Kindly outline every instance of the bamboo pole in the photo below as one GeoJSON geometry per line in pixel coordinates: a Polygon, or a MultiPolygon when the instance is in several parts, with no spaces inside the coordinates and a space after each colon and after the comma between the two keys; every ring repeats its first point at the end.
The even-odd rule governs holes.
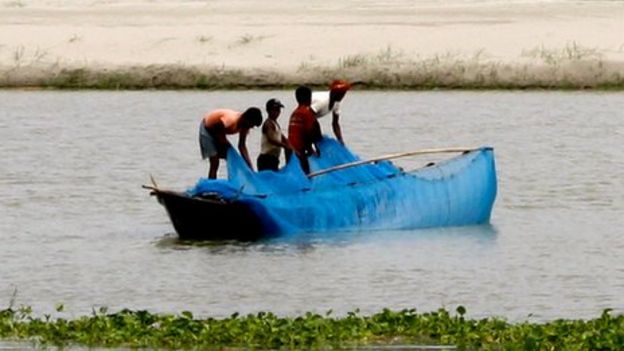
{"type": "Polygon", "coordinates": [[[366,160],[356,161],[331,167],[308,174],[309,178],[344,169],[367,164],[385,160],[393,159],[410,156],[429,154],[441,153],[464,152],[474,151],[480,148],[468,148],[456,147],[454,148],[440,148],[424,149],[407,152],[386,155],[366,160]]]}
{"type": "Polygon", "coordinates": [[[149,175],[152,185],[142,185],[142,188],[154,191],[158,191],[160,190],[152,174],[149,175]]]}

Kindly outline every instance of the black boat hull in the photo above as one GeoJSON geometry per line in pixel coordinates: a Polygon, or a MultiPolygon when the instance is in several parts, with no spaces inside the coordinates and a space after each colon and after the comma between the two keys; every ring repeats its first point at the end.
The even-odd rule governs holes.
{"type": "Polygon", "coordinates": [[[261,239],[265,234],[260,219],[250,209],[247,205],[236,201],[226,201],[216,198],[206,198],[190,197],[183,193],[172,191],[155,189],[151,192],[165,208],[176,232],[181,240],[230,240],[249,241],[261,239]]]}

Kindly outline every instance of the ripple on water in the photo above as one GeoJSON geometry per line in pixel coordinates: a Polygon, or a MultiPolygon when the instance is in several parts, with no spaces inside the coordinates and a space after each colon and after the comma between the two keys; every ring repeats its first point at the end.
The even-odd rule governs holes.
{"type": "MultiPolygon", "coordinates": [[[[442,229],[312,234],[252,243],[190,243],[177,240],[164,208],[139,187],[153,175],[162,186],[183,190],[206,172],[206,162],[200,160],[196,136],[198,119],[208,109],[218,106],[262,105],[268,97],[279,97],[289,108],[294,106],[292,91],[182,92],[36,92],[0,91],[0,141],[0,261],[0,301],[8,301],[17,288],[17,302],[32,305],[37,313],[53,312],[56,303],[63,303],[72,314],[89,314],[92,307],[147,309],[157,312],[193,311],[195,315],[228,316],[235,311],[243,313],[270,310],[283,315],[310,310],[345,313],[357,309],[373,313],[382,308],[416,308],[422,312],[463,304],[472,316],[496,315],[518,320],[597,317],[604,308],[623,306],[624,272],[619,254],[624,248],[624,195],[624,155],[619,148],[624,121],[618,117],[624,109],[621,93],[501,92],[350,92],[343,106],[343,133],[349,146],[364,158],[420,148],[490,145],[495,149],[499,187],[491,225],[442,229]]],[[[422,166],[427,158],[398,159],[394,163],[407,169],[422,166]]],[[[249,153],[258,154],[259,134],[255,129],[249,136],[249,153]]],[[[320,120],[324,132],[331,132],[330,120],[320,120]]],[[[287,110],[279,120],[286,126],[287,110]]]]}

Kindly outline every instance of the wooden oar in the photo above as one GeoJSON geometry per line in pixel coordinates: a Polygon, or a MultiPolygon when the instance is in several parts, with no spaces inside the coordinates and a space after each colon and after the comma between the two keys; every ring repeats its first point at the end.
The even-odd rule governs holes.
{"type": "Polygon", "coordinates": [[[463,152],[467,152],[477,150],[480,148],[465,148],[457,147],[455,148],[445,148],[423,149],[414,151],[392,154],[382,156],[366,160],[361,160],[343,164],[331,167],[308,174],[309,179],[310,178],[314,177],[331,172],[353,167],[363,165],[380,161],[404,157],[418,155],[441,153],[463,152]]]}

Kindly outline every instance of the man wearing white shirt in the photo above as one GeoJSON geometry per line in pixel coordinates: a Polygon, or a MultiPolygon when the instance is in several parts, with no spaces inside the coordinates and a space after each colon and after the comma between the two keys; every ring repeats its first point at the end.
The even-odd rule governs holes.
{"type": "Polygon", "coordinates": [[[332,116],[332,128],[337,140],[344,145],[341,129],[339,122],[340,114],[340,104],[346,93],[351,88],[351,84],[344,80],[335,80],[331,83],[329,91],[315,92],[312,95],[312,100],[311,109],[314,113],[317,119],[323,117],[331,112],[332,116]]]}

